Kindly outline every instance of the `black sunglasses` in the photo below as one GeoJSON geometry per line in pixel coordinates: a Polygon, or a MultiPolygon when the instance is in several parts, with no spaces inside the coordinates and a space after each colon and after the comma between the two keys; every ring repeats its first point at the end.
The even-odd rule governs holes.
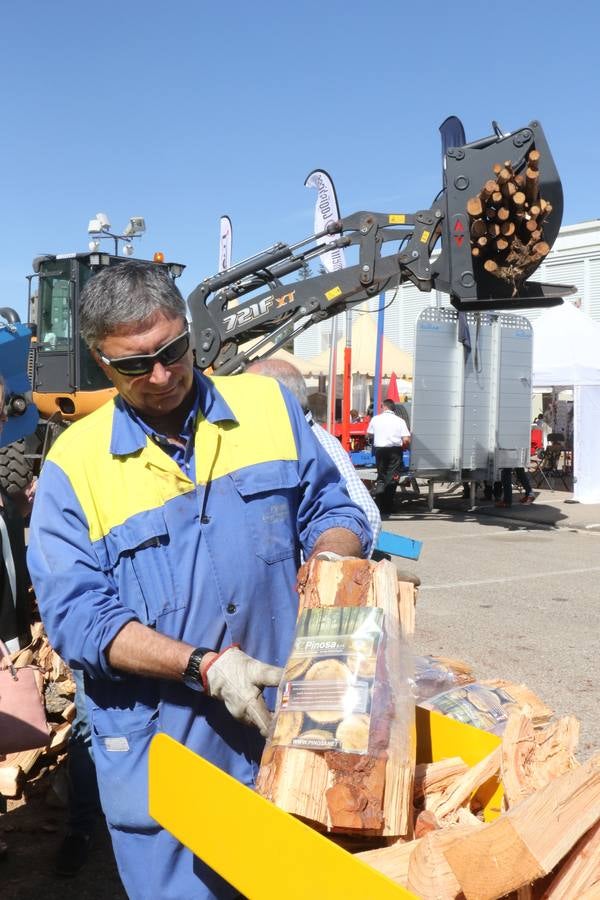
{"type": "Polygon", "coordinates": [[[109,365],[122,375],[131,376],[137,376],[149,374],[153,371],[155,363],[159,362],[165,367],[172,365],[182,358],[188,350],[190,342],[190,333],[188,327],[185,332],[170,341],[152,354],[120,357],[111,359],[107,357],[97,348],[100,358],[105,365],[109,365]]]}

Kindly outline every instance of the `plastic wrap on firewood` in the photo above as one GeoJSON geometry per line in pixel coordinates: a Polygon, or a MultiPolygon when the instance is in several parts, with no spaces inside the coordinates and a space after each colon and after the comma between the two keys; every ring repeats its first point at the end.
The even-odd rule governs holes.
{"type": "Polygon", "coordinates": [[[296,641],[281,686],[271,738],[264,752],[256,789],[269,800],[321,830],[369,836],[399,836],[409,834],[412,826],[412,789],[415,762],[414,705],[409,680],[413,670],[408,641],[414,630],[415,585],[399,581],[394,564],[349,558],[336,562],[315,560],[301,570],[299,577],[299,617],[296,641]],[[329,637],[321,630],[313,631],[308,612],[336,621],[336,608],[343,624],[353,615],[357,629],[350,634],[346,624],[329,637]],[[315,709],[315,688],[321,685],[331,705],[329,711],[315,709]],[[314,653],[309,670],[294,679],[299,655],[314,653]],[[373,638],[373,621],[382,622],[376,656],[366,647],[373,638]],[[349,687],[340,709],[338,689],[349,687]]]}

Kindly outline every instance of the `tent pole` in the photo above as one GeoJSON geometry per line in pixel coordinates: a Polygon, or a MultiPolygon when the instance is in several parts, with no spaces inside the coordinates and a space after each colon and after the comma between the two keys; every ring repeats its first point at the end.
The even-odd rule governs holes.
{"type": "Polygon", "coordinates": [[[385,293],[382,292],[379,296],[379,305],[377,321],[377,333],[374,382],[373,415],[377,415],[381,411],[382,393],[382,362],[383,340],[384,325],[385,303],[385,293]]]}
{"type": "Polygon", "coordinates": [[[343,398],[342,401],[342,430],[341,443],[345,450],[350,451],[350,419],[351,397],[351,357],[352,353],[351,349],[352,339],[352,314],[350,310],[346,310],[346,338],[344,354],[343,398]]]}

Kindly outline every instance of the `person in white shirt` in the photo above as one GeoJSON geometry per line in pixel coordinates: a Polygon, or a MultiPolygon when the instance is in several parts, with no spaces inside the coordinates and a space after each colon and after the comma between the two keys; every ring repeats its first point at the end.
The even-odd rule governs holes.
{"type": "Polygon", "coordinates": [[[410,433],[406,422],[400,417],[395,414],[395,403],[390,400],[384,400],[382,413],[377,415],[372,418],[367,429],[367,434],[372,435],[377,471],[375,500],[381,511],[382,515],[388,515],[393,512],[394,497],[403,465],[402,452],[410,443],[410,433]]]}

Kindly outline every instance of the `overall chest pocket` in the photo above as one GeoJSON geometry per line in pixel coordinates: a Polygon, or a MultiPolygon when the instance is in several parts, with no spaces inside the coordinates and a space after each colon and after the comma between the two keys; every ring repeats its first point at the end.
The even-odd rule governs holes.
{"type": "Polygon", "coordinates": [[[184,607],[185,601],[176,576],[176,551],[167,527],[163,511],[159,509],[142,513],[114,529],[105,538],[103,544],[106,568],[115,581],[121,602],[135,611],[143,623],[153,626],[160,615],[184,607]]]}
{"type": "Polygon", "coordinates": [[[273,563],[293,556],[297,548],[297,521],[298,495],[300,482],[295,465],[291,463],[279,462],[259,465],[232,473],[231,477],[244,505],[245,525],[252,540],[254,552],[267,563],[273,563]]]}

